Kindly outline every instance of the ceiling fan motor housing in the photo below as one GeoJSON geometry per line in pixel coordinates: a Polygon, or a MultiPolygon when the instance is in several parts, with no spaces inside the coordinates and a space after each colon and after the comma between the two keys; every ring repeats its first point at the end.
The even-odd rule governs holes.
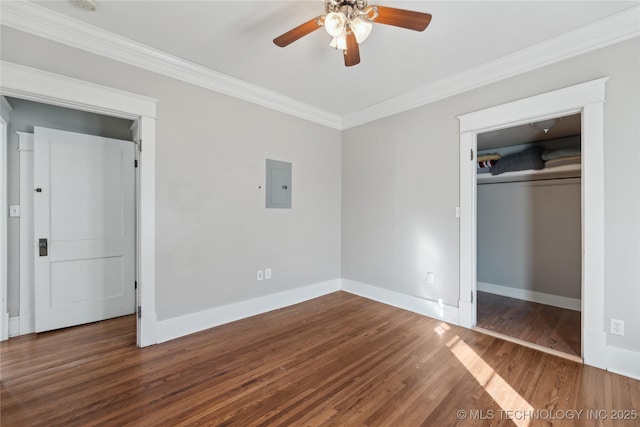
{"type": "Polygon", "coordinates": [[[367,0],[325,0],[325,11],[327,14],[332,13],[343,13],[350,21],[358,17],[364,17],[372,21],[372,8],[368,8],[368,4],[367,0]]]}

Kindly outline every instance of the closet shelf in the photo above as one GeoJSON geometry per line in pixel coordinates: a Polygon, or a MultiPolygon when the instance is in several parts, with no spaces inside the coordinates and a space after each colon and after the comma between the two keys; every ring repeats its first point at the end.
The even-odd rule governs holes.
{"type": "Polygon", "coordinates": [[[499,175],[483,174],[477,174],[477,184],[515,182],[522,181],[528,181],[554,179],[565,178],[576,178],[581,176],[581,164],[574,164],[536,170],[528,170],[508,172],[499,175]]]}

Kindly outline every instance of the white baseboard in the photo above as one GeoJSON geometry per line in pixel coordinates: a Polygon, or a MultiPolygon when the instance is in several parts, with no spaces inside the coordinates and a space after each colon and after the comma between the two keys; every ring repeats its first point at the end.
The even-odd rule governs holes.
{"type": "Polygon", "coordinates": [[[611,372],[639,380],[640,380],[640,352],[636,352],[611,346],[607,346],[607,370],[611,372]]]}
{"type": "Polygon", "coordinates": [[[20,335],[20,316],[17,316],[13,317],[9,317],[9,337],[14,337],[20,335]]]}
{"type": "Polygon", "coordinates": [[[256,298],[206,310],[174,318],[158,321],[156,325],[157,331],[157,342],[159,343],[234,321],[282,308],[341,290],[340,278],[256,298]]]}
{"type": "Polygon", "coordinates": [[[438,302],[408,295],[393,291],[369,285],[359,282],[347,279],[341,279],[342,284],[341,286],[342,290],[357,295],[389,305],[417,313],[426,316],[442,320],[453,324],[458,325],[458,307],[449,306],[438,302]]]}
{"type": "Polygon", "coordinates": [[[533,291],[492,284],[478,281],[477,284],[477,290],[484,292],[533,302],[577,311],[581,311],[581,300],[573,298],[566,297],[533,291]]]}

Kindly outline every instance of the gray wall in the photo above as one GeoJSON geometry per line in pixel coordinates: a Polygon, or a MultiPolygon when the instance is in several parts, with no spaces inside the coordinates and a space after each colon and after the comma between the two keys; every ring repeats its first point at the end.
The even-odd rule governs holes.
{"type": "Polygon", "coordinates": [[[456,306],[459,298],[459,224],[454,214],[459,202],[459,124],[456,116],[609,75],[604,110],[605,260],[605,332],[610,317],[625,320],[625,337],[606,335],[609,345],[636,351],[640,350],[640,274],[640,196],[640,123],[640,38],[631,40],[570,59],[456,96],[348,130],[343,133],[343,193],[342,276],[406,294],[422,296],[456,306]],[[435,272],[435,284],[427,286],[424,274],[427,270],[435,272]]]}
{"type": "Polygon", "coordinates": [[[156,298],[158,319],[162,320],[273,293],[340,277],[340,232],[341,132],[198,87],[17,31],[3,27],[0,48],[1,59],[160,99],[157,108],[156,203],[156,298]],[[265,162],[267,158],[291,162],[293,166],[293,188],[292,209],[265,209],[265,162]],[[256,281],[256,270],[271,267],[273,274],[272,280],[256,281]]]}
{"type": "Polygon", "coordinates": [[[482,282],[573,298],[581,299],[581,191],[580,178],[537,181],[482,184],[477,185],[477,279],[482,282]]]}
{"type": "MultiPolygon", "coordinates": [[[[8,128],[9,133],[8,144],[7,168],[8,180],[8,205],[20,205],[20,164],[18,148],[19,140],[16,131],[32,133],[34,125],[87,134],[119,139],[131,140],[131,121],[44,104],[12,98],[6,98],[13,109],[8,128]]],[[[20,240],[20,218],[8,218],[7,233],[8,242],[7,267],[7,300],[10,316],[17,316],[19,312],[19,275],[20,261],[19,256],[20,240]]]]}

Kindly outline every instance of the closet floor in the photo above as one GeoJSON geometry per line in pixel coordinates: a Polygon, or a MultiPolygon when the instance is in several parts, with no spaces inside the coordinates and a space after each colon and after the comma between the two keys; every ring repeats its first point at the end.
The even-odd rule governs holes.
{"type": "Polygon", "coordinates": [[[581,312],[555,307],[478,291],[477,296],[477,326],[498,333],[506,335],[575,356],[580,356],[581,346],[581,312]]]}

